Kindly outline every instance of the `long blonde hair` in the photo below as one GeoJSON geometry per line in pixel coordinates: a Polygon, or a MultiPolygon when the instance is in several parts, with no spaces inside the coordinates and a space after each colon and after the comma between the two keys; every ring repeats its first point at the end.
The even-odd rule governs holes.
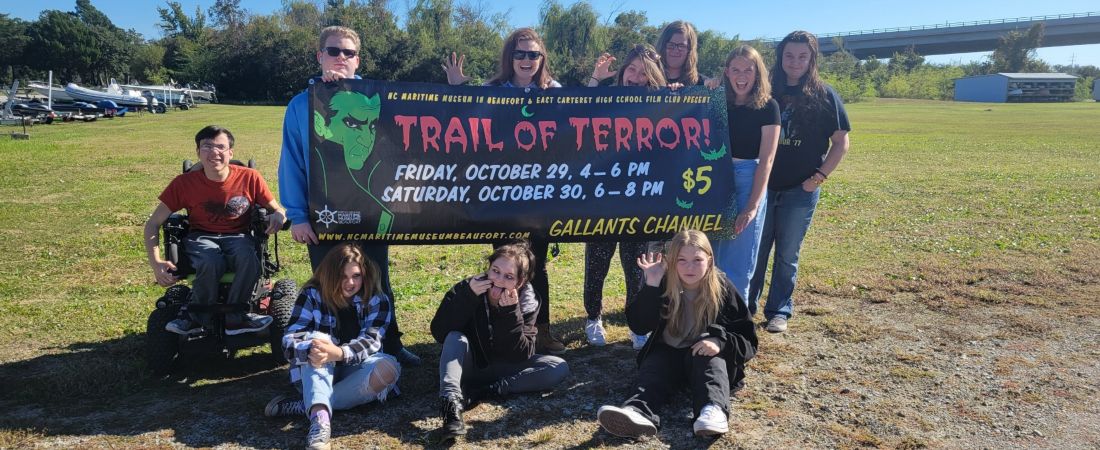
{"type": "Polygon", "coordinates": [[[676,336],[697,336],[715,321],[723,298],[726,294],[720,275],[721,271],[715,265],[713,249],[706,235],[697,230],[685,230],[676,234],[669,242],[665,255],[666,267],[666,288],[665,295],[669,301],[663,317],[668,321],[666,326],[669,333],[676,336]],[[694,326],[691,330],[682,329],[687,325],[681,322],[680,308],[683,308],[682,287],[676,264],[680,251],[687,246],[694,247],[704,252],[708,258],[708,267],[699,284],[699,293],[692,303],[697,307],[692,311],[694,326]]]}
{"type": "MultiPolygon", "coordinates": [[[[728,70],[730,64],[736,57],[744,57],[753,63],[755,72],[755,78],[753,87],[748,104],[753,109],[760,109],[764,107],[771,98],[771,87],[769,73],[765,63],[759,52],[749,45],[743,45],[730,52],[725,61],[724,70],[728,70]]],[[[728,74],[723,74],[723,84],[729,97],[734,99],[736,95],[733,91],[728,74]]]]}
{"type": "Polygon", "coordinates": [[[624,86],[624,77],[626,68],[636,59],[640,59],[642,63],[645,76],[647,80],[647,87],[654,88],[660,88],[668,86],[661,66],[660,56],[652,46],[643,43],[641,44],[636,44],[628,53],[621,66],[616,79],[616,85],[620,86],[624,86]]]}
{"type": "Polygon", "coordinates": [[[357,264],[360,268],[363,280],[359,294],[362,299],[367,300],[382,291],[380,281],[379,270],[372,260],[366,258],[359,246],[352,243],[342,243],[329,251],[321,261],[312,277],[305,283],[304,288],[313,287],[319,291],[323,304],[332,312],[349,307],[349,302],[344,297],[342,287],[345,266],[350,263],[357,264]]]}

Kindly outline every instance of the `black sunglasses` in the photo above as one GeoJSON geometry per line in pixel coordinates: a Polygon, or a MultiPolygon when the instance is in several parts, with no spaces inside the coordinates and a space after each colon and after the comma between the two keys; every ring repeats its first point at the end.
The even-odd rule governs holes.
{"type": "Polygon", "coordinates": [[[536,60],[540,59],[543,55],[540,51],[533,51],[513,50],[512,56],[514,60],[523,60],[525,59],[536,60]]]}
{"type": "Polygon", "coordinates": [[[330,46],[323,49],[330,57],[336,57],[342,54],[348,59],[356,57],[359,51],[352,49],[344,49],[337,47],[330,46]]]}

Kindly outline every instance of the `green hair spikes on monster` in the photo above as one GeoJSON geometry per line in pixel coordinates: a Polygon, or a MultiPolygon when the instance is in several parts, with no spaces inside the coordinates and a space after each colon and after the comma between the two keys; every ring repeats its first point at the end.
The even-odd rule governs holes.
{"type": "MultiPolygon", "coordinates": [[[[361,93],[348,91],[339,91],[332,96],[328,106],[334,114],[328,119],[324,118],[320,112],[314,111],[314,131],[319,137],[342,146],[346,165],[349,172],[361,170],[372,153],[376,137],[376,125],[380,115],[380,97],[376,94],[371,98],[361,93]]],[[[389,233],[394,215],[383,203],[366,188],[358,182],[352,173],[352,179],[360,189],[381,207],[377,232],[379,234],[389,233]]],[[[380,161],[371,168],[366,185],[370,186],[370,178],[380,161]]]]}

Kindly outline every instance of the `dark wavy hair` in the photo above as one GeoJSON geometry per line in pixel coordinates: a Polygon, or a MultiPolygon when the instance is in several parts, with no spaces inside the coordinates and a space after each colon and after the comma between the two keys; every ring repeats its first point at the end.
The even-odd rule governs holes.
{"type": "Polygon", "coordinates": [[[806,73],[800,78],[799,85],[803,95],[796,97],[793,102],[795,120],[802,127],[819,125],[810,120],[814,117],[814,112],[827,109],[829,104],[826,95],[826,85],[819,75],[818,62],[820,55],[819,43],[815,35],[806,31],[798,30],[790,33],[777,45],[774,65],[772,71],[772,82],[773,92],[782,95],[787,85],[787,75],[783,67],[783,55],[787,45],[793,43],[800,43],[807,44],[810,50],[810,59],[806,73]]]}

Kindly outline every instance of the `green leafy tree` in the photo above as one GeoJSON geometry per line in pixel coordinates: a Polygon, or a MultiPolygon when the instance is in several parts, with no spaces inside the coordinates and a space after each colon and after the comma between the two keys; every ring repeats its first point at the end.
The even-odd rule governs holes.
{"type": "Polygon", "coordinates": [[[93,65],[103,55],[97,45],[96,36],[89,26],[80,20],[76,15],[56,10],[48,10],[42,12],[37,20],[28,27],[27,32],[29,39],[25,48],[25,53],[37,56],[26,61],[30,67],[44,71],[53,69],[61,81],[75,81],[94,80],[93,65]]]}
{"type": "Polygon", "coordinates": [[[26,33],[28,24],[23,20],[16,18],[11,18],[6,14],[0,13],[0,80],[6,87],[17,75],[17,69],[25,65],[23,58],[25,48],[30,40],[26,33]]]}
{"type": "Polygon", "coordinates": [[[599,53],[603,51],[599,46],[598,38],[599,28],[597,15],[591,4],[583,1],[574,4],[567,9],[555,0],[548,0],[540,11],[540,22],[539,31],[548,48],[549,57],[558,80],[565,85],[583,85],[592,72],[592,68],[599,53]]]}
{"type": "Polygon", "coordinates": [[[1028,72],[1044,72],[1049,71],[1049,67],[1036,57],[1036,49],[1041,45],[1045,28],[1044,23],[1040,22],[1032,26],[1026,32],[1011,31],[1002,36],[997,47],[989,58],[992,64],[992,71],[1013,73],[1028,72]]]}

